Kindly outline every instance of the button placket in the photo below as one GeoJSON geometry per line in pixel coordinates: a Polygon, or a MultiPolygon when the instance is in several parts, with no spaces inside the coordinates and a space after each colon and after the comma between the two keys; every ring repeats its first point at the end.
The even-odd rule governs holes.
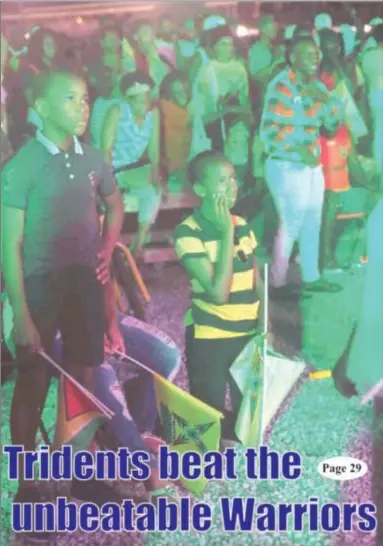
{"type": "MultiPolygon", "coordinates": [[[[67,169],[70,169],[72,166],[71,162],[69,160],[70,158],[68,153],[65,153],[64,155],[65,161],[66,159],[65,165],[67,169]]],[[[70,172],[69,175],[69,179],[73,180],[75,177],[75,175],[74,174],[70,172]]]]}

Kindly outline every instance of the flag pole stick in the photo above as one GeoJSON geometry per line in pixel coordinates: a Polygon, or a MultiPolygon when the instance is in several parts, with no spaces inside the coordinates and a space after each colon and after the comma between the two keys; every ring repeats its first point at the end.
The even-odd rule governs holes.
{"type": "Polygon", "coordinates": [[[114,412],[113,412],[97,398],[87,389],[76,380],[65,370],[49,356],[42,350],[38,353],[55,368],[64,376],[84,394],[88,399],[94,403],[97,407],[106,417],[111,418],[114,416],[114,412]]]}
{"type": "Polygon", "coordinates": [[[262,379],[262,401],[261,424],[261,445],[264,441],[265,427],[265,409],[266,405],[267,383],[267,345],[268,323],[268,311],[269,313],[268,304],[269,303],[268,296],[268,264],[266,263],[264,267],[264,325],[263,330],[264,334],[262,362],[263,369],[262,372],[263,381],[262,379]]]}
{"type": "Polygon", "coordinates": [[[371,400],[378,394],[379,394],[382,389],[383,391],[383,379],[382,379],[373,387],[362,397],[361,402],[360,402],[362,406],[366,404],[371,400]]]}
{"type": "Polygon", "coordinates": [[[155,376],[161,375],[157,373],[139,361],[133,358],[118,350],[115,350],[114,353],[115,354],[122,358],[122,359],[127,360],[140,367],[149,373],[155,376]]]}

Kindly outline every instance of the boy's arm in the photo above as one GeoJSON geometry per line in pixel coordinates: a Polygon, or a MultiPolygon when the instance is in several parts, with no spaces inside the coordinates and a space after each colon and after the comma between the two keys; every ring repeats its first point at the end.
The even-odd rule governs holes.
{"type": "Polygon", "coordinates": [[[101,148],[104,154],[105,161],[109,164],[113,163],[112,162],[112,153],[120,119],[120,110],[118,106],[112,106],[108,111],[106,115],[102,130],[101,141],[101,148]]]}
{"type": "Polygon", "coordinates": [[[195,279],[201,286],[212,302],[217,305],[221,305],[228,302],[232,284],[233,270],[233,261],[234,227],[230,216],[229,220],[221,227],[221,236],[216,263],[212,264],[208,258],[201,240],[193,233],[187,233],[186,228],[183,234],[180,228],[178,235],[176,233],[176,251],[186,270],[190,279],[195,279]]]}
{"type": "Polygon", "coordinates": [[[124,205],[119,191],[117,187],[112,173],[109,167],[105,163],[100,186],[100,197],[104,206],[105,216],[103,224],[103,248],[99,255],[100,263],[96,271],[98,279],[102,284],[106,284],[109,279],[109,272],[112,255],[116,244],[119,240],[124,218],[124,205]]]}
{"type": "Polygon", "coordinates": [[[2,205],[2,268],[7,294],[13,311],[14,331],[14,341],[16,345],[28,346],[33,352],[41,349],[40,337],[32,321],[28,307],[25,292],[22,259],[22,245],[23,239],[25,214],[24,210],[2,205]]]}

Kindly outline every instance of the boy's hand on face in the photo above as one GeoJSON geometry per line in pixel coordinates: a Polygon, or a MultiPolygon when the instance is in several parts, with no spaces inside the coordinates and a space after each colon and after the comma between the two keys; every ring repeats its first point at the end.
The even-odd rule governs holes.
{"type": "Polygon", "coordinates": [[[98,261],[99,259],[99,264],[96,269],[96,277],[99,282],[103,285],[105,285],[109,282],[110,278],[110,267],[111,259],[112,255],[104,249],[97,254],[98,261]]]}
{"type": "Polygon", "coordinates": [[[229,236],[234,234],[234,226],[228,203],[227,197],[221,195],[216,197],[214,204],[215,222],[216,225],[223,236],[229,236]]]}
{"type": "Polygon", "coordinates": [[[20,346],[28,350],[33,353],[36,353],[43,349],[39,333],[32,320],[29,315],[18,319],[15,315],[12,336],[14,342],[16,346],[20,346]]]}

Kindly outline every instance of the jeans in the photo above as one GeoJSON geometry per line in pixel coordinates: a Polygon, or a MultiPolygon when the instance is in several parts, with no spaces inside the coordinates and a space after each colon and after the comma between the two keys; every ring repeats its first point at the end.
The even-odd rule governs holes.
{"type": "Polygon", "coordinates": [[[277,288],[286,285],[289,262],[295,242],[299,243],[302,277],[304,282],[312,282],[320,278],[318,265],[321,223],[324,194],[324,178],[321,166],[311,168],[300,163],[295,163],[283,160],[268,159],[266,163],[266,182],[279,215],[280,225],[274,242],[273,263],[271,269],[272,284],[277,288]]]}
{"type": "MultiPolygon", "coordinates": [[[[110,426],[120,447],[127,447],[131,450],[147,450],[140,433],[144,431],[153,431],[157,418],[156,400],[152,375],[134,364],[122,362],[114,362],[114,357],[107,357],[104,363],[99,367],[95,369],[95,395],[108,407],[115,413],[110,422],[110,426]],[[127,382],[124,393],[115,371],[115,365],[122,367],[122,375],[127,377],[133,373],[135,376],[127,382]]],[[[174,342],[165,334],[153,326],[144,323],[132,317],[119,314],[119,324],[121,333],[125,343],[126,354],[173,382],[181,363],[181,352],[174,342]]],[[[56,344],[54,357],[59,363],[62,357],[62,343],[59,334],[56,339],[56,344]]],[[[124,383],[126,378],[122,377],[124,383]]]]}

